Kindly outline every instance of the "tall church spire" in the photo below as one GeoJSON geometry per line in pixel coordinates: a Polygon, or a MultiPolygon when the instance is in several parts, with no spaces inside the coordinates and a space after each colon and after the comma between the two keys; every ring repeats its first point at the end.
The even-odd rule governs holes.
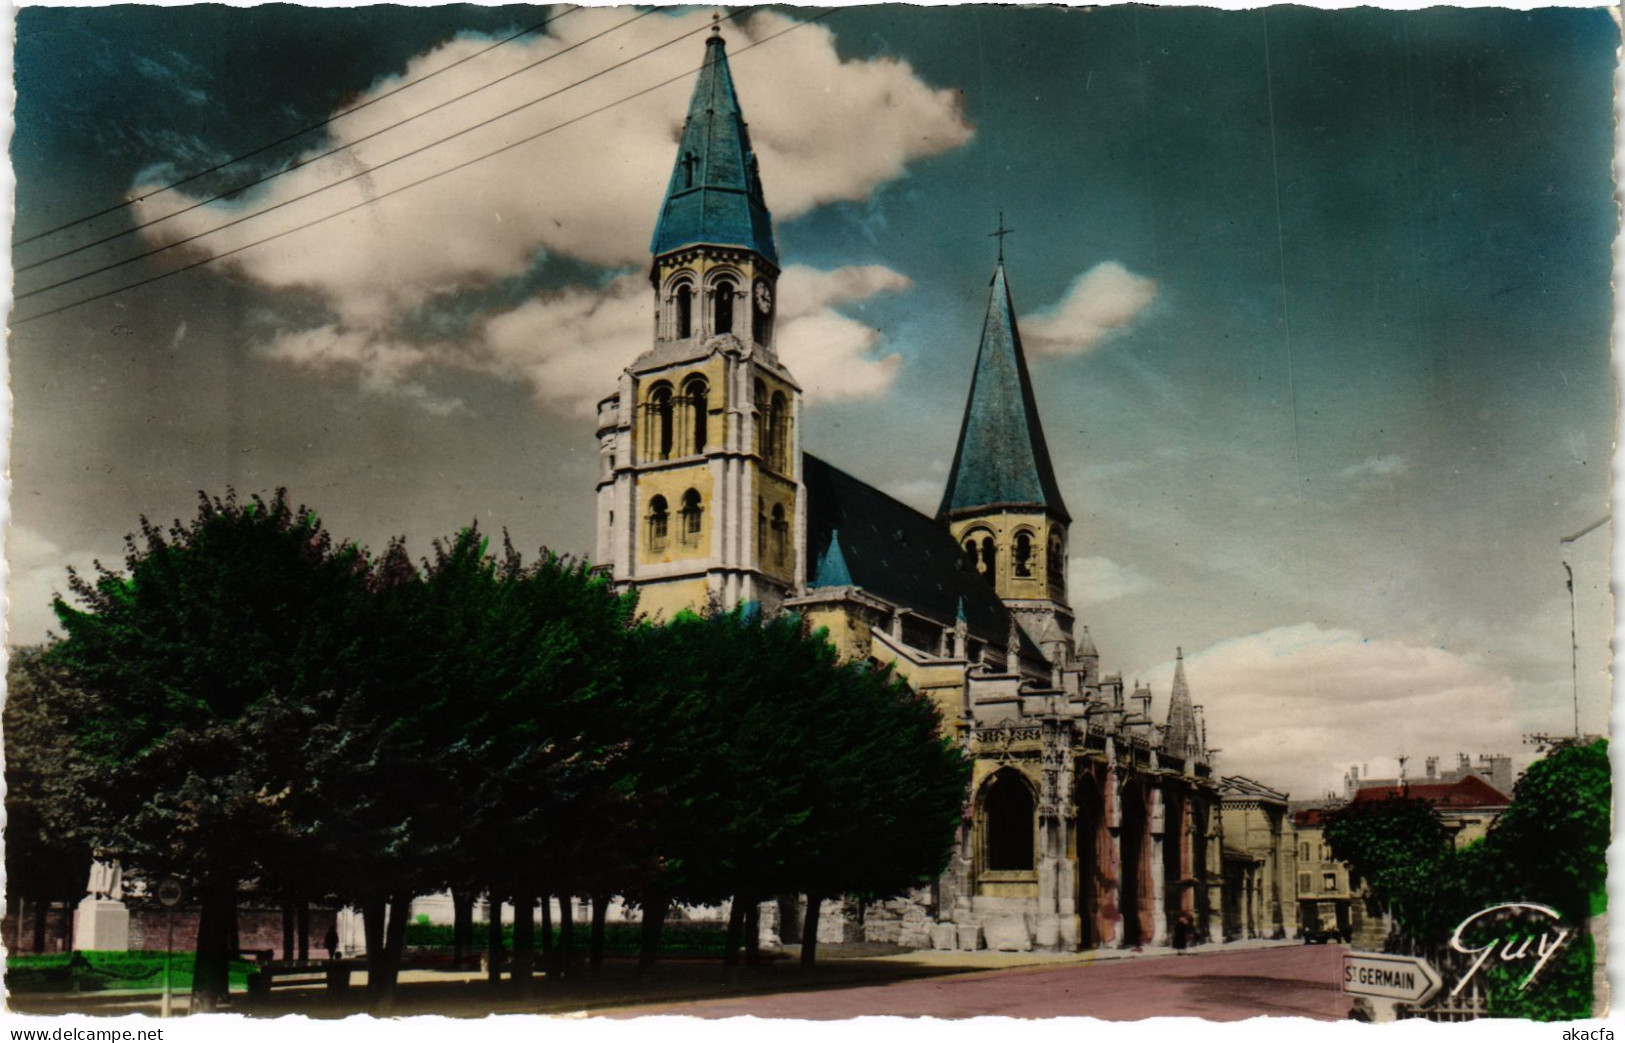
{"type": "MultiPolygon", "coordinates": [[[[652,242],[653,343],[622,372],[617,393],[599,404],[599,560],[612,562],[613,576],[622,589],[636,587],[644,611],[663,617],[709,604],[753,604],[771,613],[808,578],[799,425],[802,392],[773,349],[778,261],[761,182],[720,34],[713,29],[696,80],[652,242]]],[[[832,578],[848,571],[839,543],[821,564],[832,578]]]]}
{"type": "Polygon", "coordinates": [[[1001,257],[992,277],[990,298],[972,383],[956,451],[939,513],[945,519],[995,508],[1014,507],[1044,511],[1063,523],[1070,521],[1056,481],[1033,394],[1001,257]]]}
{"type": "Polygon", "coordinates": [[[1173,679],[1167,725],[1164,741],[1164,750],[1173,756],[1186,757],[1199,752],[1200,744],[1193,705],[1183,663],[1182,649],[1177,649],[1175,674],[1173,679]]]}
{"type": "Polygon", "coordinates": [[[656,258],[686,246],[699,245],[738,247],[753,251],[777,267],[778,258],[755,156],[735,90],[722,37],[714,32],[706,41],[706,57],[695,86],[673,170],[651,246],[656,258]]]}

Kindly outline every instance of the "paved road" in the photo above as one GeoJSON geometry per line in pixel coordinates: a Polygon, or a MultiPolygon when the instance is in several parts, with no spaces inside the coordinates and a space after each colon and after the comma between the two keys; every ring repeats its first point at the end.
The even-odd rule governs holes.
{"type": "Polygon", "coordinates": [[[1190,1016],[1225,1022],[1263,1015],[1340,1020],[1350,1007],[1338,988],[1341,947],[1301,946],[1108,961],[1052,967],[1030,967],[861,987],[797,992],[606,1011],[612,1017],[672,1013],[712,1019],[744,1015],[816,1020],[882,1015],[964,1018],[982,1015],[1021,1017],[1086,1016],[1110,1020],[1132,1020],[1155,1016],[1190,1016]]]}

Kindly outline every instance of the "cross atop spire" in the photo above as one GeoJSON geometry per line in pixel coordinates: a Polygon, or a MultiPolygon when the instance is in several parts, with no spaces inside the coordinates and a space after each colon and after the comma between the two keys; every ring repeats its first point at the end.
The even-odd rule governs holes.
{"type": "Polygon", "coordinates": [[[989,233],[989,237],[994,237],[998,239],[998,263],[1002,265],[1004,258],[1003,252],[1004,244],[1004,237],[1012,233],[1015,229],[1005,229],[1003,222],[1003,214],[1002,209],[999,211],[998,228],[994,233],[989,233]]]}

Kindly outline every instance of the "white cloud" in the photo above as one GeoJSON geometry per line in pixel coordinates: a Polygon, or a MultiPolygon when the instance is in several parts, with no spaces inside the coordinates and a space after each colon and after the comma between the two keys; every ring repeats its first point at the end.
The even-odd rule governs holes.
{"type": "Polygon", "coordinates": [[[802,266],[789,266],[782,275],[779,298],[787,302],[775,332],[778,354],[812,402],[878,397],[888,389],[901,363],[901,356],[894,353],[877,358],[872,354],[882,338],[879,332],[833,310],[833,305],[867,298],[878,293],[906,289],[910,284],[907,278],[882,266],[868,265],[821,271],[802,266]]]}
{"type": "Polygon", "coordinates": [[[1091,350],[1110,335],[1127,327],[1155,297],[1158,287],[1154,280],[1131,272],[1114,260],[1098,264],[1076,277],[1061,301],[1021,318],[1020,323],[1024,348],[1035,357],[1073,355],[1091,350]]]}
{"type": "MultiPolygon", "coordinates": [[[[602,290],[576,287],[533,300],[485,322],[478,354],[467,357],[466,364],[503,377],[527,381],[539,402],[563,412],[590,417],[597,401],[614,390],[615,376],[649,346],[653,320],[648,280],[636,274],[618,278],[602,290]]],[[[826,272],[794,265],[783,271],[779,299],[786,302],[775,335],[780,356],[813,401],[871,397],[887,390],[901,361],[895,353],[877,358],[872,354],[880,339],[877,332],[833,310],[834,306],[909,286],[907,278],[880,266],[847,267],[826,272]]]]}
{"type": "MultiPolygon", "coordinates": [[[[1449,760],[1455,752],[1520,754],[1519,738],[1525,728],[1512,682],[1446,650],[1366,637],[1350,630],[1299,624],[1225,641],[1186,657],[1186,667],[1195,703],[1203,704],[1210,744],[1220,749],[1219,768],[1223,774],[1243,774],[1307,800],[1340,788],[1342,775],[1352,763],[1392,765],[1396,755],[1410,754],[1418,766],[1426,755],[1437,754],[1449,760]]],[[[1146,673],[1164,713],[1173,666],[1169,661],[1146,673]]]]}
{"type": "Polygon", "coordinates": [[[1154,584],[1150,579],[1131,568],[1099,556],[1073,559],[1068,564],[1068,591],[1073,604],[1079,606],[1099,604],[1148,589],[1154,584]]]}
{"type": "Polygon", "coordinates": [[[1409,469],[1409,461],[1403,456],[1390,454],[1371,456],[1360,462],[1345,468],[1339,473],[1340,477],[1347,479],[1366,477],[1390,477],[1406,473],[1409,469]]]}
{"type": "Polygon", "coordinates": [[[9,576],[6,593],[8,604],[6,643],[13,646],[44,641],[48,631],[60,629],[51,607],[53,595],[60,594],[72,601],[67,581],[67,569],[71,564],[84,576],[93,578],[93,553],[86,551],[69,552],[39,531],[26,526],[12,525],[7,532],[6,553],[9,576]]]}
{"type": "MultiPolygon", "coordinates": [[[[331,326],[277,337],[267,350],[291,364],[351,369],[376,385],[405,381],[407,372],[456,360],[402,344],[397,324],[427,299],[522,274],[540,250],[607,267],[643,265],[702,48],[698,34],[397,164],[383,163],[551,93],[710,21],[709,10],[647,16],[595,42],[583,42],[629,18],[625,8],[584,8],[556,21],[547,35],[515,42],[333,123],[329,143],[354,147],[291,172],[231,203],[213,203],[153,226],[144,233],[154,245],[176,242],[251,210],[278,209],[183,248],[216,255],[286,232],[227,261],[252,281],[271,288],[303,287],[321,297],[336,317],[331,326]],[[393,190],[575,117],[579,123],[385,199],[393,190]],[[551,55],[558,57],[468,98],[452,99],[497,76],[551,55]],[[588,117],[592,111],[673,77],[679,82],[588,117]],[[363,137],[443,101],[446,107],[368,140],[363,137]],[[301,195],[363,170],[365,175],[305,199],[301,195]],[[299,226],[350,207],[360,208],[302,230],[299,226]]],[[[731,60],[772,208],[782,222],[830,200],[861,200],[884,182],[903,176],[909,161],[954,149],[971,139],[957,93],[924,85],[908,64],[890,59],[841,61],[830,29],[810,24],[748,51],[745,47],[795,24],[782,13],[760,12],[730,27],[731,60]]],[[[781,333],[785,354],[813,397],[883,391],[899,361],[868,358],[879,335],[824,308],[842,290],[825,286],[821,304],[799,302],[788,272],[781,333]]],[[[514,356],[544,402],[578,406],[589,363],[559,333],[541,347],[465,342],[445,349],[469,353],[465,366],[514,356]]],[[[633,333],[619,284],[600,310],[577,289],[534,303],[533,315],[565,320],[600,341],[612,330],[633,333]]],[[[485,38],[460,38],[413,59],[400,76],[379,80],[357,104],[487,47],[485,38]]],[[[193,201],[171,193],[137,204],[140,220],[149,221],[193,201]]],[[[857,283],[846,293],[864,297],[883,288],[868,268],[824,275],[857,283]]],[[[522,316],[485,325],[494,335],[513,330],[522,316]]],[[[646,322],[625,346],[648,343],[646,322]]]]}

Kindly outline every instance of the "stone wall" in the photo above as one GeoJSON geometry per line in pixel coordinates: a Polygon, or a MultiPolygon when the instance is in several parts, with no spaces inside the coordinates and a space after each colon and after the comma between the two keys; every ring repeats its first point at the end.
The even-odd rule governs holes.
{"type": "MultiPolygon", "coordinates": [[[[281,910],[244,908],[238,911],[239,946],[245,950],[271,950],[282,957],[283,926],[281,910]]],[[[167,937],[167,913],[159,906],[144,902],[129,904],[129,950],[134,951],[162,951],[167,937]]],[[[25,953],[33,951],[33,903],[28,903],[20,926],[14,909],[7,909],[0,927],[8,951],[25,953]],[[19,925],[22,933],[19,946],[19,925]]],[[[199,915],[198,909],[178,908],[174,914],[174,944],[177,951],[189,951],[195,948],[199,915]]],[[[321,942],[336,916],[333,910],[313,908],[309,912],[309,939],[313,956],[326,956],[321,942]]],[[[64,939],[62,910],[59,903],[51,910],[47,923],[46,952],[65,952],[71,944],[64,939]]],[[[78,910],[74,910],[72,931],[77,929],[78,910]]]]}

